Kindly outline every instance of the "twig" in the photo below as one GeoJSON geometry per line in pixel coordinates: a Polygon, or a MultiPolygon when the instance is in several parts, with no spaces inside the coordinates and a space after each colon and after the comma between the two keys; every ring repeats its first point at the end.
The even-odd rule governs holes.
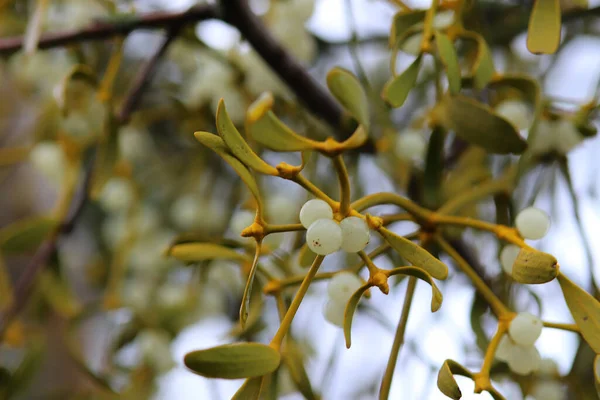
{"type": "MultiPolygon", "coordinates": [[[[186,11],[177,13],[161,12],[148,13],[137,17],[132,17],[125,20],[107,21],[98,22],[89,27],[83,29],[52,33],[42,35],[38,43],[38,49],[45,49],[62,46],[78,42],[105,40],[117,36],[124,36],[135,30],[173,28],[180,28],[184,25],[210,19],[218,19],[216,7],[212,5],[197,5],[186,11]]],[[[0,38],[0,55],[13,53],[23,48],[23,36],[0,38]]]]}
{"type": "Polygon", "coordinates": [[[162,57],[165,53],[169,46],[177,36],[180,27],[172,27],[166,35],[163,41],[157,50],[147,62],[143,68],[138,74],[135,81],[126,96],[120,111],[117,116],[117,120],[119,124],[127,124],[133,112],[141,99],[142,94],[152,78],[162,57]]]}

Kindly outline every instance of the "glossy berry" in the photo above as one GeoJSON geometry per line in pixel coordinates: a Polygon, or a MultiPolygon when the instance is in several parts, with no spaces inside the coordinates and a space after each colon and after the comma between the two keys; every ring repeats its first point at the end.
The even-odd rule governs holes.
{"type": "Polygon", "coordinates": [[[359,289],[362,285],[361,279],[354,273],[344,271],[336,274],[331,278],[328,284],[327,291],[329,298],[338,302],[346,303],[355,291],[359,289]]]}
{"type": "Polygon", "coordinates": [[[495,357],[501,361],[508,362],[515,346],[514,342],[510,339],[509,335],[504,335],[501,339],[496,350],[495,357]]]}
{"type": "Polygon", "coordinates": [[[567,400],[566,392],[564,385],[560,382],[552,380],[543,380],[535,383],[533,387],[529,393],[533,400],[567,400]]]}
{"type": "Polygon", "coordinates": [[[502,250],[500,254],[500,260],[503,271],[508,275],[512,275],[513,265],[520,251],[520,247],[512,244],[505,246],[502,250]]]}
{"type": "Polygon", "coordinates": [[[419,131],[411,129],[407,129],[399,134],[396,144],[395,153],[398,158],[405,160],[420,160],[424,158],[427,145],[425,139],[419,131]]]}
{"type": "Polygon", "coordinates": [[[35,168],[55,183],[60,183],[63,178],[67,163],[65,155],[61,147],[57,143],[50,141],[45,141],[37,144],[33,147],[29,155],[29,158],[35,168]]]}
{"type": "Polygon", "coordinates": [[[339,327],[343,327],[344,315],[345,307],[345,303],[336,301],[331,298],[325,305],[323,309],[323,314],[326,320],[331,323],[339,327]]]}
{"type": "Polygon", "coordinates": [[[536,371],[539,367],[541,359],[539,352],[534,346],[522,346],[516,345],[512,350],[508,362],[509,368],[515,373],[521,375],[527,375],[536,371]]]}
{"type": "Polygon", "coordinates": [[[312,224],[314,222],[320,219],[333,219],[333,212],[331,207],[325,201],[318,199],[313,199],[306,202],[302,207],[299,215],[300,221],[303,226],[308,229],[312,224]]]}
{"type": "Polygon", "coordinates": [[[550,358],[543,358],[540,363],[540,367],[539,368],[538,373],[540,376],[549,377],[557,376],[559,373],[558,366],[556,362],[552,359],[550,358]]]}
{"type": "Polygon", "coordinates": [[[129,208],[132,204],[135,196],[133,187],[130,181],[124,178],[119,177],[115,177],[107,181],[102,190],[100,196],[100,202],[105,209],[114,212],[123,211],[129,208]]]}
{"type": "Polygon", "coordinates": [[[522,236],[526,239],[530,239],[535,240],[540,239],[545,236],[549,229],[550,225],[550,220],[548,215],[543,211],[534,207],[529,207],[519,212],[515,220],[516,227],[522,236]]]}
{"type": "Polygon", "coordinates": [[[543,328],[543,324],[541,320],[532,314],[525,312],[523,312],[518,314],[511,322],[509,328],[509,333],[513,341],[517,344],[523,346],[532,346],[539,337],[543,328]]]}
{"type": "Polygon", "coordinates": [[[340,222],[340,226],[342,230],[342,244],[341,246],[344,251],[352,253],[358,252],[364,249],[369,242],[370,237],[369,228],[365,220],[358,217],[347,217],[340,222]]]}
{"type": "Polygon", "coordinates": [[[315,253],[321,255],[327,255],[335,252],[340,249],[342,242],[342,231],[338,223],[331,219],[322,218],[315,221],[308,228],[306,235],[306,241],[309,248],[315,253]]]}

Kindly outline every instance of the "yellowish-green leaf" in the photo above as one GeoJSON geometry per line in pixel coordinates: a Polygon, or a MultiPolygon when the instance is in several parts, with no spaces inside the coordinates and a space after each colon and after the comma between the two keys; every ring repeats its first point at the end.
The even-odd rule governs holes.
{"type": "Polygon", "coordinates": [[[193,133],[197,140],[204,145],[210,148],[222,157],[237,173],[253,195],[257,203],[260,210],[262,210],[262,200],[257,183],[253,175],[243,163],[231,153],[223,140],[216,135],[206,132],[200,132],[202,131],[193,133]]]}
{"type": "Polygon", "coordinates": [[[250,258],[246,255],[228,247],[212,243],[183,243],[175,245],[168,250],[168,255],[184,262],[196,262],[215,259],[226,259],[249,262],[250,258]]]}
{"type": "Polygon", "coordinates": [[[367,96],[358,79],[349,71],[339,67],[334,67],[327,75],[327,85],[332,94],[355,119],[368,130],[369,124],[369,104],[367,96]]]}
{"type": "Polygon", "coordinates": [[[204,350],[198,350],[186,354],[184,358],[184,362],[187,368],[200,375],[211,378],[232,379],[250,378],[262,376],[270,373],[276,370],[280,363],[280,353],[276,350],[266,345],[258,343],[234,343],[215,347],[204,350]]]}
{"type": "Polygon", "coordinates": [[[306,400],[316,400],[318,399],[314,392],[307,373],[304,366],[304,361],[302,353],[295,343],[289,340],[282,355],[282,359],[286,366],[295,385],[306,400]]]}
{"type": "Polygon", "coordinates": [[[407,11],[401,11],[397,13],[394,17],[392,24],[390,36],[390,47],[394,47],[396,44],[409,29],[414,26],[423,22],[425,17],[426,11],[424,10],[409,10],[407,11]]]}
{"type": "Polygon", "coordinates": [[[529,22],[527,40],[527,47],[529,51],[535,54],[550,54],[555,53],[559,46],[561,33],[561,19],[560,0],[536,0],[531,13],[529,22]]]}
{"type": "Polygon", "coordinates": [[[513,153],[520,154],[527,148],[527,143],[520,135],[513,125],[504,119],[495,115],[489,107],[470,98],[460,95],[455,96],[446,96],[442,102],[436,109],[436,115],[442,125],[470,143],[481,147],[490,153],[503,154],[513,153]]]}
{"type": "Polygon", "coordinates": [[[594,380],[596,389],[600,397],[600,354],[599,354],[595,357],[593,369],[594,373],[594,380]]]}
{"type": "Polygon", "coordinates": [[[0,250],[5,254],[17,254],[35,250],[49,235],[58,225],[57,221],[47,216],[38,216],[21,220],[4,227],[0,231],[0,250]]]}
{"type": "Polygon", "coordinates": [[[282,122],[272,111],[268,110],[263,115],[255,116],[255,120],[247,120],[246,125],[246,132],[259,143],[272,150],[283,152],[287,152],[313,150],[321,148],[321,143],[302,136],[296,133],[282,122]]]}
{"type": "Polygon", "coordinates": [[[420,68],[422,57],[418,56],[403,73],[393,78],[387,82],[382,91],[382,96],[388,103],[394,107],[399,107],[403,105],[406,100],[411,89],[415,86],[420,68]]]}
{"type": "Polygon", "coordinates": [[[541,284],[546,283],[556,278],[558,271],[558,263],[555,257],[550,254],[532,249],[522,248],[519,253],[513,265],[512,276],[517,282],[525,284],[541,284]]]}
{"type": "Polygon", "coordinates": [[[442,304],[443,298],[442,294],[436,285],[431,276],[427,272],[422,269],[418,267],[399,267],[390,271],[389,274],[390,276],[397,275],[409,275],[420,279],[430,284],[432,290],[431,311],[436,312],[440,308],[442,304]]]}
{"type": "Polygon", "coordinates": [[[261,173],[275,176],[279,174],[276,169],[261,159],[250,147],[236,128],[228,114],[225,105],[224,100],[220,99],[217,109],[216,116],[216,123],[219,134],[233,155],[243,162],[248,167],[261,173]]]}
{"type": "Polygon", "coordinates": [[[449,89],[451,94],[455,95],[459,93],[461,88],[461,74],[456,51],[453,43],[446,34],[445,34],[436,30],[435,35],[436,44],[439,56],[445,68],[449,84],[449,89]]]}
{"type": "Polygon", "coordinates": [[[583,337],[596,354],[600,354],[600,302],[566,277],[563,273],[558,275],[558,280],[568,307],[583,337]]]}
{"type": "Polygon", "coordinates": [[[234,395],[231,400],[258,400],[259,398],[263,377],[257,377],[255,378],[247,379],[234,395]]]}
{"type": "Polygon", "coordinates": [[[382,227],[378,231],[390,245],[393,248],[404,258],[412,264],[424,270],[435,279],[443,280],[447,278],[448,274],[448,267],[438,259],[436,258],[423,248],[409,240],[392,232],[387,229],[382,227]]]}
{"type": "Polygon", "coordinates": [[[352,135],[347,139],[341,143],[342,147],[347,150],[354,149],[359,147],[363,145],[368,139],[368,134],[366,130],[363,125],[359,125],[352,135]]]}
{"type": "Polygon", "coordinates": [[[514,74],[510,75],[506,74],[495,79],[490,83],[489,87],[496,90],[509,88],[511,89],[515,89],[522,93],[524,99],[532,105],[534,109],[534,115],[533,117],[536,121],[543,108],[541,92],[541,89],[537,81],[526,75],[518,74],[514,74]]]}
{"type": "Polygon", "coordinates": [[[488,46],[483,36],[478,33],[470,31],[466,31],[461,36],[475,41],[477,46],[477,53],[473,63],[470,68],[469,74],[473,79],[475,89],[483,89],[491,80],[495,74],[495,69],[492,56],[488,46]]]}
{"type": "Polygon", "coordinates": [[[259,257],[261,253],[262,243],[258,242],[256,245],[255,254],[249,273],[244,291],[243,293],[240,310],[240,321],[242,328],[244,328],[247,320],[250,307],[250,299],[252,291],[254,281],[258,264],[259,257]]]}
{"type": "Polygon", "coordinates": [[[302,267],[307,267],[311,266],[314,260],[317,256],[317,254],[311,251],[307,244],[304,244],[300,249],[298,257],[299,257],[299,265],[302,267]]]}
{"type": "Polygon", "coordinates": [[[458,400],[463,396],[454,377],[455,374],[471,378],[473,377],[472,373],[461,365],[452,360],[446,360],[440,369],[438,374],[437,385],[442,393],[454,400],[458,400]]]}
{"type": "Polygon", "coordinates": [[[344,316],[343,330],[347,348],[351,348],[351,331],[353,316],[355,312],[358,305],[360,299],[365,292],[372,285],[366,283],[353,293],[345,307],[344,316]]]}
{"type": "Polygon", "coordinates": [[[53,272],[46,270],[39,275],[39,285],[44,297],[56,312],[60,315],[66,318],[72,318],[79,314],[82,310],[83,306],[79,300],[75,298],[72,292],[63,280],[60,280],[53,272]]]}

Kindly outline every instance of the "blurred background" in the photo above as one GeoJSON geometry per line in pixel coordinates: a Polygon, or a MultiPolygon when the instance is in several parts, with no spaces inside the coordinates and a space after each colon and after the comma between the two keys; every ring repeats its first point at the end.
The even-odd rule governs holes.
{"type": "MultiPolygon", "coordinates": [[[[194,140],[193,131],[215,132],[214,117],[218,100],[223,97],[231,118],[241,128],[247,107],[265,90],[275,94],[277,114],[296,130],[321,140],[330,134],[327,127],[298,104],[293,94],[241,37],[236,29],[214,18],[189,26],[168,48],[131,118],[118,126],[118,158],[92,200],[85,207],[72,232],[58,240],[58,249],[37,281],[21,316],[10,325],[0,346],[1,385],[10,373],[20,381],[13,398],[106,398],[106,386],[128,398],[179,399],[228,399],[243,381],[209,380],[189,372],[183,365],[183,356],[190,351],[240,340],[269,341],[279,323],[273,298],[262,299],[262,319],[246,331],[239,328],[237,318],[245,278],[237,263],[222,261],[204,262],[189,266],[163,255],[172,241],[224,236],[241,247],[250,245],[237,235],[248,223],[248,197],[232,171],[214,154],[194,140]]],[[[40,227],[61,209],[74,166],[87,165],[88,154],[76,165],[68,149],[86,147],[103,137],[109,107],[118,107],[141,70],[165,39],[162,30],[133,31],[122,42],[113,38],[46,49],[2,53],[0,89],[0,226],[6,227],[23,220],[40,227]],[[74,65],[87,65],[86,78],[67,79],[74,65]]],[[[391,75],[388,38],[393,15],[400,9],[390,0],[253,0],[249,3],[275,38],[324,86],[327,70],[338,65],[357,73],[377,95],[391,75]]],[[[407,284],[401,279],[386,296],[373,289],[371,298],[363,300],[354,320],[352,349],[345,349],[342,330],[324,319],[322,310],[326,300],[326,282],[314,282],[293,323],[292,332],[301,349],[313,388],[325,399],[374,399],[383,375],[407,284]]],[[[600,197],[600,141],[594,136],[581,141],[567,153],[570,186],[557,160],[547,157],[527,175],[512,197],[516,211],[533,203],[551,216],[550,234],[531,245],[555,255],[574,282],[589,290],[600,277],[600,197]]],[[[563,28],[563,41],[556,55],[532,55],[525,48],[528,1],[481,1],[480,23],[488,33],[498,71],[529,74],[539,79],[545,97],[559,114],[572,113],[598,96],[600,79],[600,18],[576,18],[563,28]]],[[[448,357],[476,370],[483,362],[474,325],[491,337],[496,325],[489,311],[478,316],[474,288],[452,266],[449,280],[438,283],[445,297],[441,311],[430,313],[430,288],[419,284],[392,386],[391,399],[445,399],[436,387],[437,370],[448,357]]],[[[41,28],[42,34],[83,28],[97,21],[123,21],[150,12],[181,13],[200,2],[188,0],[49,0],[41,28]]],[[[515,310],[532,312],[551,322],[572,322],[557,283],[534,286],[512,285],[503,274],[498,258],[499,245],[493,236],[467,231],[461,233],[490,282],[505,287],[515,310]]],[[[390,140],[379,142],[379,154],[360,154],[348,163],[356,196],[383,191],[406,193],[410,172],[423,170],[423,154],[401,160],[401,170],[389,163],[401,157],[390,140]]],[[[416,126],[435,98],[425,70],[403,108],[385,111],[391,125],[373,128],[379,139],[416,126]]],[[[269,215],[278,223],[297,222],[298,211],[309,196],[297,186],[277,178],[261,178],[269,215]]],[[[305,273],[296,257],[303,235],[287,233],[267,244],[274,252],[264,257],[264,266],[278,277],[305,273]]],[[[555,360],[562,375],[571,370],[580,340],[574,333],[545,329],[536,345],[542,356],[555,360]]],[[[19,249],[3,241],[0,298],[5,306],[36,248],[30,243],[19,249]]],[[[0,36],[9,37],[26,34],[39,6],[35,0],[0,0],[0,36]]],[[[312,160],[307,175],[325,191],[336,196],[337,183],[328,160],[312,160]]],[[[325,260],[322,271],[333,271],[357,263],[357,256],[335,254],[325,260]]],[[[507,399],[523,399],[518,384],[499,373],[497,386],[507,399]]],[[[280,377],[279,399],[302,399],[285,370],[280,377]]],[[[299,156],[264,152],[263,157],[273,165],[282,160],[297,166],[299,156]]],[[[398,54],[397,71],[405,69],[415,58],[408,48],[398,54]]],[[[473,211],[485,220],[495,217],[492,200],[473,211]]],[[[505,159],[494,155],[487,164],[491,176],[497,176],[505,159]]],[[[473,383],[458,379],[466,399],[492,397],[471,394],[473,383]]],[[[417,227],[409,223],[392,224],[393,231],[407,235],[417,227]]],[[[395,267],[394,257],[377,257],[380,268],[395,267]]],[[[429,8],[428,0],[404,2],[412,8],[429,8]]],[[[375,216],[396,211],[393,206],[372,209],[375,216]]],[[[560,1],[566,11],[580,5],[560,1]]],[[[588,9],[600,6],[600,1],[589,0],[588,9]]]]}

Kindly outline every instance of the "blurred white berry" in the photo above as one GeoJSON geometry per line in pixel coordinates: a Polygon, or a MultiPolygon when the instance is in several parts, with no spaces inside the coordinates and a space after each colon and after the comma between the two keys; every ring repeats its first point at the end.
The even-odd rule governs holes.
{"type": "Polygon", "coordinates": [[[246,228],[254,223],[255,218],[255,214],[253,211],[245,210],[239,210],[234,213],[231,219],[230,224],[230,228],[235,237],[241,240],[252,240],[252,238],[247,238],[241,237],[241,232],[246,228]]]}
{"type": "Polygon", "coordinates": [[[515,318],[511,322],[509,328],[509,334],[515,343],[522,346],[532,346],[539,337],[542,331],[543,325],[542,320],[531,314],[526,312],[522,312],[517,314],[515,318]]]}
{"type": "Polygon", "coordinates": [[[318,219],[309,226],[306,235],[306,241],[309,248],[315,253],[321,255],[327,255],[335,252],[340,249],[342,242],[342,231],[338,223],[331,219],[318,219]]]}
{"type": "Polygon", "coordinates": [[[333,212],[331,207],[324,201],[320,199],[313,199],[306,202],[302,207],[300,211],[299,218],[301,223],[304,227],[308,229],[312,223],[319,219],[333,219],[333,212]]]}
{"type": "Polygon", "coordinates": [[[337,273],[329,280],[327,292],[330,299],[344,304],[349,300],[353,293],[357,291],[362,285],[361,279],[355,274],[345,271],[337,273]]]}
{"type": "Polygon", "coordinates": [[[140,332],[136,338],[136,342],[139,353],[140,361],[145,363],[154,368],[159,372],[165,372],[171,369],[175,364],[172,357],[170,346],[170,338],[166,332],[151,329],[147,329],[140,332]]]}
{"type": "Polygon", "coordinates": [[[290,196],[279,194],[268,199],[266,206],[269,218],[273,223],[280,224],[286,224],[294,222],[297,210],[297,202],[290,196]]]}
{"type": "Polygon", "coordinates": [[[101,191],[99,200],[101,205],[107,210],[113,212],[117,212],[126,210],[132,205],[135,195],[133,187],[130,181],[124,178],[118,177],[113,177],[107,181],[101,191]]]}
{"type": "Polygon", "coordinates": [[[347,217],[340,222],[340,226],[342,230],[342,248],[344,251],[354,253],[363,250],[369,242],[370,236],[369,228],[366,222],[362,219],[358,217],[347,217]]]}
{"type": "Polygon", "coordinates": [[[549,229],[550,225],[550,220],[548,215],[543,211],[534,207],[528,207],[528,208],[521,210],[516,217],[515,222],[516,227],[522,236],[526,239],[530,239],[535,240],[540,239],[545,236],[549,229]]]}
{"type": "Polygon", "coordinates": [[[558,366],[556,362],[552,359],[550,358],[543,358],[540,363],[540,367],[539,368],[538,373],[540,376],[549,377],[557,376],[559,373],[558,366]]]}
{"type": "Polygon", "coordinates": [[[407,38],[403,43],[401,47],[402,51],[409,54],[416,56],[420,54],[421,50],[421,45],[423,38],[423,33],[416,33],[407,38]]]}
{"type": "Polygon", "coordinates": [[[567,400],[565,388],[563,384],[557,381],[549,380],[543,380],[535,383],[532,389],[529,394],[533,397],[534,400],[567,400]]]}
{"type": "Polygon", "coordinates": [[[167,230],[162,230],[139,238],[130,250],[129,259],[132,268],[138,270],[146,272],[155,272],[164,269],[174,261],[167,258],[164,254],[176,235],[172,232],[167,230]]]}
{"type": "Polygon", "coordinates": [[[534,133],[528,136],[528,151],[535,155],[542,155],[548,153],[554,149],[555,145],[555,134],[553,122],[544,119],[539,121],[534,133]]]}
{"type": "Polygon", "coordinates": [[[151,233],[159,228],[160,224],[160,216],[158,212],[155,207],[147,205],[142,205],[136,212],[134,219],[135,228],[137,233],[142,235],[151,233]]]}
{"type": "Polygon", "coordinates": [[[512,352],[516,345],[512,341],[508,335],[503,335],[496,350],[495,356],[498,360],[506,362],[510,359],[512,352]]]}
{"type": "Polygon", "coordinates": [[[118,146],[121,157],[132,163],[143,160],[152,150],[152,145],[151,140],[146,132],[131,126],[126,126],[119,132],[118,139],[118,146]]]}
{"type": "Polygon", "coordinates": [[[116,214],[108,217],[102,224],[101,230],[103,239],[109,249],[115,249],[122,243],[126,236],[128,227],[127,220],[126,216],[122,214],[116,214]]]}
{"type": "Polygon", "coordinates": [[[336,326],[343,327],[344,315],[345,308],[346,304],[343,302],[339,302],[335,300],[331,299],[325,303],[323,310],[323,314],[326,320],[336,326]]]}
{"type": "Polygon", "coordinates": [[[527,375],[538,370],[541,359],[539,352],[534,346],[520,346],[518,345],[513,348],[508,363],[509,368],[515,373],[521,375],[527,375]]]}
{"type": "Polygon", "coordinates": [[[571,120],[561,119],[554,122],[555,144],[556,149],[559,154],[566,154],[584,140],[583,136],[580,134],[575,125],[571,120]]]}
{"type": "Polygon", "coordinates": [[[433,21],[433,27],[438,30],[443,30],[451,26],[454,21],[454,10],[445,10],[439,12],[435,14],[433,21]]]}
{"type": "Polygon", "coordinates": [[[512,271],[514,263],[521,249],[521,247],[511,244],[505,246],[502,250],[500,254],[500,260],[502,268],[507,275],[512,276],[512,271]]]}
{"type": "Polygon", "coordinates": [[[159,288],[157,292],[157,300],[161,307],[166,309],[175,310],[182,309],[186,304],[188,300],[188,293],[187,288],[182,286],[171,283],[166,283],[159,288]]]}
{"type": "Polygon", "coordinates": [[[407,129],[402,132],[399,135],[396,142],[395,151],[396,156],[404,160],[422,160],[425,156],[427,144],[423,136],[419,131],[411,129],[407,129]]]}
{"type": "Polygon", "coordinates": [[[170,209],[170,215],[172,220],[177,227],[183,230],[190,230],[197,229],[205,220],[204,218],[206,213],[204,209],[204,205],[200,197],[192,194],[187,194],[178,198],[172,205],[170,209]]]}
{"type": "Polygon", "coordinates": [[[36,169],[42,173],[47,178],[51,180],[55,183],[60,183],[64,176],[67,163],[63,149],[56,143],[51,141],[50,141],[43,141],[45,142],[40,142],[34,146],[29,155],[30,160],[36,169]]]}
{"type": "Polygon", "coordinates": [[[532,115],[527,104],[518,100],[505,100],[497,105],[495,109],[495,113],[509,121],[512,124],[519,130],[527,129],[531,125],[532,119],[532,115]]]}

